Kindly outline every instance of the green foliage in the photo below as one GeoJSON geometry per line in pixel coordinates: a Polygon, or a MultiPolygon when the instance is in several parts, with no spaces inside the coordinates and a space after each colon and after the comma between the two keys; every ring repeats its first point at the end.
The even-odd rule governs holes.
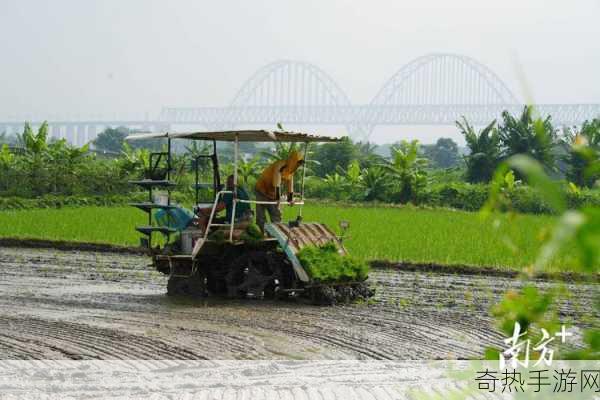
{"type": "Polygon", "coordinates": [[[332,174],[327,174],[323,180],[329,191],[335,200],[340,200],[345,197],[346,197],[347,191],[346,191],[348,183],[344,176],[341,175],[336,172],[332,174]]]}
{"type": "Polygon", "coordinates": [[[264,150],[259,152],[260,155],[267,160],[268,164],[276,161],[288,159],[292,151],[301,151],[299,144],[294,142],[290,143],[286,143],[276,142],[275,147],[268,150],[264,150]]]}
{"type": "Polygon", "coordinates": [[[577,134],[572,130],[565,130],[563,142],[567,148],[567,154],[563,157],[563,161],[568,165],[568,169],[566,173],[566,178],[571,182],[578,186],[585,187],[593,187],[600,178],[600,144],[600,117],[591,121],[585,121],[577,134]]]}
{"type": "Polygon", "coordinates": [[[263,234],[257,224],[252,223],[248,225],[244,231],[240,236],[240,239],[249,244],[255,245],[261,242],[264,238],[263,234]]]}
{"type": "Polygon", "coordinates": [[[389,201],[390,197],[389,190],[391,185],[390,176],[383,167],[376,165],[369,168],[360,168],[359,160],[353,160],[346,171],[338,167],[336,172],[326,175],[324,179],[320,179],[317,177],[311,177],[307,180],[305,189],[307,197],[322,198],[328,198],[336,200],[371,201],[389,201]]]}
{"type": "Polygon", "coordinates": [[[395,198],[401,203],[405,203],[416,200],[419,191],[427,184],[426,173],[424,169],[427,164],[427,160],[423,158],[419,157],[419,144],[416,139],[411,142],[402,141],[399,145],[392,148],[392,159],[383,166],[394,179],[393,182],[397,189],[395,198]]]}
{"type": "Polygon", "coordinates": [[[310,277],[316,281],[321,282],[360,281],[367,279],[369,270],[368,265],[364,262],[350,256],[341,256],[336,245],[331,242],[320,247],[314,246],[308,246],[304,248],[297,254],[298,258],[310,277]]]}
{"type": "Polygon", "coordinates": [[[47,122],[44,122],[39,128],[37,133],[34,133],[29,123],[25,123],[24,131],[21,137],[24,145],[24,149],[28,154],[33,155],[42,155],[47,146],[48,126],[47,122]]]}
{"type": "Polygon", "coordinates": [[[122,157],[117,160],[122,173],[127,175],[132,174],[138,174],[142,171],[149,170],[150,166],[150,151],[147,149],[135,149],[127,143],[123,143],[121,154],[122,157]]]}
{"type": "Polygon", "coordinates": [[[457,182],[453,183],[432,185],[421,192],[418,198],[418,204],[439,207],[446,207],[470,211],[475,211],[480,209],[486,201],[488,194],[488,189],[487,185],[479,184],[472,184],[457,182]]]}
{"type": "Polygon", "coordinates": [[[557,134],[555,129],[552,125],[550,116],[544,119],[532,117],[534,110],[532,106],[525,106],[520,118],[513,117],[507,110],[502,113],[502,122],[498,128],[500,138],[504,151],[504,157],[507,158],[516,155],[527,155],[536,160],[546,169],[552,171],[555,169],[555,160],[554,149],[557,139],[557,134]]]}
{"type": "MultiPolygon", "coordinates": [[[[585,271],[593,273],[597,272],[600,266],[600,207],[590,207],[577,210],[566,210],[567,201],[557,182],[551,180],[544,172],[541,164],[528,156],[518,155],[510,158],[497,169],[489,199],[484,213],[488,214],[497,209],[497,205],[501,203],[503,178],[509,168],[513,168],[525,177],[531,185],[541,193],[554,210],[562,214],[548,236],[548,238],[540,249],[533,265],[533,270],[543,270],[556,258],[564,248],[568,247],[570,252],[578,262],[577,265],[585,271]]],[[[501,312],[497,313],[502,328],[506,331],[509,326],[516,321],[520,322],[523,328],[533,325],[543,328],[549,321],[547,313],[554,297],[550,294],[541,296],[529,287],[525,287],[520,295],[508,292],[501,306],[501,312]]],[[[587,347],[569,356],[585,359],[592,359],[598,356],[600,347],[600,335],[597,329],[586,331],[585,338],[587,347]]],[[[596,310],[600,307],[597,303],[596,310]]]]}
{"type": "Polygon", "coordinates": [[[317,161],[318,163],[314,168],[314,174],[322,178],[340,171],[338,169],[346,170],[352,161],[358,158],[358,151],[350,139],[345,139],[336,143],[327,143],[317,146],[316,145],[312,159],[317,161]]]}
{"type": "MultiPolygon", "coordinates": [[[[508,193],[512,188],[508,187],[507,176],[510,172],[511,168],[515,170],[520,174],[526,176],[530,184],[540,195],[552,212],[562,212],[566,206],[566,202],[563,191],[558,183],[551,180],[545,173],[541,164],[526,155],[517,155],[510,158],[499,166],[490,185],[490,195],[487,203],[484,208],[485,213],[495,210],[505,210],[511,203],[508,193]]],[[[514,183],[514,174],[512,181],[514,183]]]]}
{"type": "Polygon", "coordinates": [[[386,198],[389,184],[388,177],[384,168],[378,166],[374,166],[370,168],[366,168],[361,171],[360,178],[358,185],[362,192],[362,198],[367,201],[377,201],[375,200],[384,201],[386,198]]]}
{"type": "Polygon", "coordinates": [[[0,148],[0,169],[1,167],[4,171],[5,170],[9,168],[13,165],[15,159],[15,155],[10,151],[8,144],[3,144],[0,148]]]}
{"type": "Polygon", "coordinates": [[[376,153],[379,147],[379,146],[375,144],[368,142],[358,142],[354,144],[357,154],[357,158],[354,160],[359,162],[359,166],[366,168],[371,166],[380,164],[384,161],[384,157],[376,153]]]}
{"type": "Polygon", "coordinates": [[[585,331],[583,335],[583,339],[584,347],[580,349],[565,354],[563,359],[578,360],[596,360],[600,359],[600,329],[590,329],[585,331]]]}
{"type": "MultiPolygon", "coordinates": [[[[311,176],[306,183],[306,196],[312,198],[351,201],[380,201],[394,204],[398,199],[394,192],[390,176],[380,168],[375,167],[360,169],[355,162],[346,172],[342,171],[329,175],[324,180],[311,176]]],[[[432,183],[422,189],[418,192],[414,202],[421,206],[452,208],[461,210],[474,211],[480,210],[486,203],[490,189],[490,185],[482,184],[472,184],[456,181],[447,183],[432,183]]],[[[498,210],[532,214],[556,214],[556,211],[539,190],[520,183],[511,171],[507,171],[502,178],[502,202],[497,204],[498,210]]],[[[600,191],[580,188],[574,190],[568,185],[561,185],[560,190],[564,193],[567,208],[574,209],[600,205],[600,191]]]]}
{"type": "Polygon", "coordinates": [[[473,128],[463,116],[463,122],[456,121],[456,124],[465,138],[470,154],[465,157],[466,167],[467,167],[466,176],[467,181],[473,183],[489,182],[492,178],[495,169],[499,161],[501,152],[500,143],[500,137],[495,126],[496,122],[495,120],[478,133],[473,128]]]}
{"type": "MultiPolygon", "coordinates": [[[[212,153],[212,146],[205,142],[203,142],[201,146],[197,140],[193,140],[188,145],[184,145],[185,152],[192,160],[200,156],[205,155],[212,153]]],[[[208,163],[208,160],[201,160],[207,163],[208,163]]]]}
{"type": "Polygon", "coordinates": [[[458,145],[451,138],[439,138],[434,145],[424,145],[423,148],[425,157],[432,161],[433,165],[439,168],[450,168],[456,166],[459,160],[458,145]]]}
{"type": "Polygon", "coordinates": [[[116,128],[107,128],[99,134],[93,142],[94,147],[99,150],[110,152],[117,154],[120,152],[123,146],[125,137],[129,135],[130,133],[129,129],[125,127],[118,127],[116,128]]]}
{"type": "Polygon", "coordinates": [[[261,170],[260,165],[260,158],[256,155],[250,159],[240,158],[238,165],[238,173],[243,183],[247,185],[252,178],[256,178],[259,174],[261,170]]]}
{"type": "Polygon", "coordinates": [[[541,164],[526,156],[513,156],[500,166],[492,183],[489,200],[483,210],[488,214],[498,209],[506,200],[502,188],[506,171],[511,167],[524,175],[554,211],[562,214],[549,239],[541,250],[535,264],[536,269],[543,269],[567,243],[576,242],[570,245],[581,261],[584,268],[588,270],[596,268],[600,260],[600,250],[597,245],[600,239],[600,207],[588,207],[577,210],[567,210],[567,201],[565,193],[557,182],[553,181],[544,173],[541,164]]]}
{"type": "Polygon", "coordinates": [[[208,237],[208,239],[216,242],[220,244],[225,243],[226,239],[226,234],[225,230],[220,229],[211,233],[208,237]]]}
{"type": "Polygon", "coordinates": [[[0,211],[55,208],[72,207],[109,206],[121,206],[126,205],[131,202],[139,202],[147,199],[147,193],[138,192],[127,195],[105,195],[83,196],[66,196],[46,195],[31,199],[19,197],[0,197],[0,211]]]}
{"type": "Polygon", "coordinates": [[[248,225],[245,231],[249,236],[257,239],[261,239],[263,238],[263,234],[259,227],[255,224],[253,223],[248,225]]]}
{"type": "Polygon", "coordinates": [[[557,325],[555,318],[548,318],[552,303],[553,297],[551,293],[542,293],[534,286],[525,286],[519,291],[512,290],[506,293],[502,301],[493,307],[492,312],[493,316],[497,318],[500,330],[508,337],[512,336],[515,322],[519,323],[521,328],[521,332],[527,331],[532,325],[554,331],[557,325]]]}
{"type": "Polygon", "coordinates": [[[32,238],[86,242],[128,245],[139,245],[139,235],[132,227],[147,224],[147,215],[130,207],[68,207],[57,209],[33,209],[14,211],[0,211],[0,236],[7,237],[32,238]]]}
{"type": "MultiPolygon", "coordinates": [[[[554,332],[558,330],[560,326],[559,320],[553,307],[554,293],[550,292],[542,293],[539,289],[532,285],[527,285],[519,290],[510,290],[506,292],[501,302],[492,307],[492,314],[496,319],[498,327],[506,337],[512,337],[517,322],[519,325],[521,334],[526,333],[528,339],[537,344],[543,337],[540,329],[544,329],[548,332],[554,332]]],[[[498,360],[500,354],[499,350],[492,348],[486,349],[485,358],[489,360],[498,360]]],[[[539,353],[537,356],[531,355],[535,358],[540,358],[539,353]]]]}
{"type": "MultiPolygon", "coordinates": [[[[349,221],[352,233],[344,238],[344,245],[352,255],[362,260],[400,260],[408,262],[489,266],[505,269],[521,270],[534,263],[543,242],[539,232],[548,231],[556,222],[556,217],[548,216],[520,215],[514,216],[503,214],[497,216],[498,225],[489,224],[473,213],[439,209],[431,210],[408,206],[396,207],[372,204],[354,205],[347,204],[341,205],[314,204],[310,202],[303,206],[304,221],[319,221],[335,229],[341,219],[349,221]],[[422,245],[429,242],[436,245],[422,245]]],[[[54,208],[49,199],[46,208],[9,211],[0,211],[0,236],[105,242],[115,244],[138,245],[140,235],[131,227],[147,224],[147,215],[131,206],[117,207],[76,206],[70,202],[62,208],[54,208]]],[[[573,252],[568,244],[544,267],[544,271],[570,271],[577,267],[572,258],[573,252]]],[[[296,218],[297,207],[285,207],[283,221],[296,218]]],[[[130,199],[134,201],[145,201],[144,193],[139,193],[140,197],[130,199]]],[[[192,204],[176,198],[176,202],[188,206],[192,204]]],[[[24,202],[34,201],[19,199],[24,202]]]]}
{"type": "Polygon", "coordinates": [[[140,175],[140,163],[132,158],[135,151],[131,149],[123,159],[115,160],[98,158],[89,151],[88,145],[78,148],[71,145],[65,140],[48,139],[48,128],[45,122],[36,132],[26,123],[23,131],[19,138],[21,147],[14,151],[4,145],[0,150],[0,195],[8,197],[15,196],[30,198],[51,195],[81,196],[125,194],[133,189],[126,181],[140,175]]]}
{"type": "MultiPolygon", "coordinates": [[[[123,144],[127,143],[123,140],[130,134],[141,133],[141,132],[132,131],[126,127],[121,127],[111,128],[109,127],[99,134],[95,140],[91,143],[95,149],[104,152],[111,153],[116,155],[121,151],[123,144]]],[[[160,151],[166,141],[160,138],[155,138],[151,139],[147,139],[131,141],[129,145],[134,148],[144,148],[153,151],[160,151]]]]}

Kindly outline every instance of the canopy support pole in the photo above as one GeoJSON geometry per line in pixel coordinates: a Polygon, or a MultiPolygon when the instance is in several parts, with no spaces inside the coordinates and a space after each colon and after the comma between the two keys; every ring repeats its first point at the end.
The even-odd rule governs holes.
{"type": "Polygon", "coordinates": [[[232,242],[233,240],[233,234],[235,219],[236,208],[237,202],[237,187],[238,169],[239,147],[239,134],[236,133],[235,137],[234,148],[234,169],[233,173],[232,206],[232,213],[230,223],[229,241],[232,242]]]}
{"type": "Polygon", "coordinates": [[[299,216],[302,217],[302,214],[304,202],[305,177],[306,173],[306,166],[308,159],[309,142],[305,142],[304,151],[304,161],[302,170],[301,185],[301,189],[300,194],[301,198],[301,202],[299,210],[299,216]]]}

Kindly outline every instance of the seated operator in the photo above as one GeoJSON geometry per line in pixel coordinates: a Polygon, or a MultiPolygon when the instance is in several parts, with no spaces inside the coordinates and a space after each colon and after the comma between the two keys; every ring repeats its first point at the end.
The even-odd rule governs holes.
{"type": "MultiPolygon", "coordinates": [[[[236,229],[244,229],[248,225],[252,218],[252,212],[249,203],[241,202],[237,202],[235,209],[235,217],[234,221],[236,229]]],[[[224,223],[230,223],[233,211],[233,193],[226,193],[222,195],[222,199],[217,205],[215,209],[215,214],[225,209],[226,213],[224,223]]],[[[212,207],[198,209],[198,226],[204,231],[208,225],[208,221],[212,207]]],[[[249,196],[244,188],[240,186],[237,186],[236,191],[236,198],[240,200],[249,200],[249,196]]],[[[233,191],[234,187],[234,176],[230,175],[227,179],[226,184],[226,190],[233,191]]],[[[213,217],[213,223],[215,218],[213,217]]]]}
{"type": "Polygon", "coordinates": [[[268,212],[271,223],[281,222],[281,212],[279,207],[279,203],[281,198],[280,185],[285,184],[287,188],[287,201],[292,205],[294,204],[293,177],[296,171],[304,162],[303,156],[296,151],[291,151],[287,159],[277,161],[268,166],[262,173],[255,186],[256,198],[257,201],[264,201],[277,202],[277,204],[256,204],[256,222],[263,233],[266,220],[266,212],[268,212]]]}

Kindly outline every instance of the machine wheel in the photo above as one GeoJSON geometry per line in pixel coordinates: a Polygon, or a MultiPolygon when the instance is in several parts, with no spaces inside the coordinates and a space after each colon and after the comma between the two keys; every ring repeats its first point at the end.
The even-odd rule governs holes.
{"type": "Polygon", "coordinates": [[[187,291],[187,278],[171,276],[168,280],[167,287],[167,295],[172,296],[185,295],[187,291]]]}
{"type": "Polygon", "coordinates": [[[191,277],[188,278],[182,277],[171,276],[168,281],[167,288],[167,294],[170,296],[180,296],[203,297],[207,297],[206,284],[206,280],[203,274],[196,273],[191,277]]]}
{"type": "Polygon", "coordinates": [[[279,261],[270,252],[260,251],[254,251],[242,255],[237,258],[230,264],[229,271],[225,279],[227,284],[228,297],[234,297],[273,298],[281,281],[280,273],[282,266],[277,264],[279,261]]]}

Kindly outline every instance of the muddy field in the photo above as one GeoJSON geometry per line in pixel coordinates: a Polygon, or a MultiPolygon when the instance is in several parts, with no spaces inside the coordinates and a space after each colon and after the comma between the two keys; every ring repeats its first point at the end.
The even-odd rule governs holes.
{"type": "MultiPolygon", "coordinates": [[[[519,287],[520,281],[509,278],[376,269],[370,276],[371,283],[378,291],[373,303],[330,307],[319,307],[289,302],[245,301],[214,299],[196,301],[168,298],[165,294],[166,278],[147,267],[149,260],[142,256],[87,252],[43,250],[2,247],[0,251],[0,359],[403,359],[447,359],[480,358],[488,345],[502,346],[502,336],[494,328],[488,309],[508,287],[519,287]]],[[[560,313],[563,320],[580,328],[598,324],[599,316],[593,314],[593,302],[600,292],[598,284],[563,285],[577,295],[561,302],[560,313]]],[[[539,281],[541,287],[555,286],[559,284],[539,281]]]]}

